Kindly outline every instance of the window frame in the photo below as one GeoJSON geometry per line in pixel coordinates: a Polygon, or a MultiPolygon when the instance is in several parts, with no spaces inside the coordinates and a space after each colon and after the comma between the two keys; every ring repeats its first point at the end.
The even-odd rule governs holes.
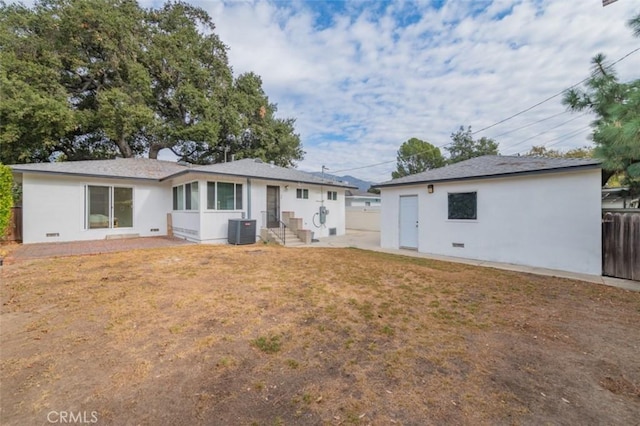
{"type": "Polygon", "coordinates": [[[89,231],[93,230],[128,229],[135,229],[135,186],[91,184],[84,184],[84,230],[89,231]],[[90,219],[91,213],[91,199],[90,192],[92,187],[97,188],[107,188],[108,192],[107,193],[108,226],[104,227],[91,227],[90,219]],[[115,189],[125,189],[131,191],[131,226],[116,226],[115,222],[116,216],[114,211],[115,209],[115,189]]]}
{"type": "MultiPolygon", "coordinates": [[[[447,220],[464,221],[478,221],[478,206],[477,191],[466,191],[464,192],[447,192],[447,220]],[[455,200],[455,198],[461,198],[461,196],[473,196],[473,215],[465,214],[466,212],[462,211],[452,212],[452,203],[456,203],[465,202],[462,200],[455,200]]],[[[459,209],[460,207],[459,203],[458,205],[459,209]]],[[[461,208],[465,208],[463,205],[461,208]]],[[[453,207],[456,208],[455,204],[453,207]]]]}
{"type": "Polygon", "coordinates": [[[296,199],[309,199],[309,189],[307,188],[296,188],[296,199]]]}
{"type": "Polygon", "coordinates": [[[224,181],[207,181],[206,208],[207,211],[242,211],[244,204],[244,187],[243,183],[224,181]],[[232,185],[232,191],[233,207],[232,209],[220,208],[220,201],[219,199],[220,191],[219,184],[232,185]],[[213,200],[209,199],[212,194],[213,196],[213,200]]]}
{"type": "Polygon", "coordinates": [[[336,191],[327,191],[327,198],[328,200],[337,201],[338,197],[338,192],[336,191]]]}
{"type": "Polygon", "coordinates": [[[200,211],[200,188],[199,181],[190,181],[172,187],[172,211],[200,211]]]}

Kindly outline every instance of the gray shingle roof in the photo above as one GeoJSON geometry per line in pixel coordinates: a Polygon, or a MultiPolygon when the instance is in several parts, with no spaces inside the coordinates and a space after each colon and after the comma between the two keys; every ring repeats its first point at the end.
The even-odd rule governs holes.
{"type": "Polygon", "coordinates": [[[484,178],[523,174],[558,172],[581,168],[593,168],[600,167],[600,160],[592,159],[550,158],[524,156],[520,157],[514,156],[482,156],[439,168],[430,170],[420,173],[395,179],[378,184],[376,187],[387,187],[420,183],[451,181],[484,178]]]}
{"type": "Polygon", "coordinates": [[[34,163],[9,166],[15,171],[20,172],[46,173],[114,178],[128,178],[154,180],[158,181],[167,179],[180,174],[197,172],[295,182],[352,188],[356,187],[344,183],[318,177],[299,170],[281,167],[261,162],[260,160],[246,159],[225,163],[202,166],[194,165],[184,165],[173,162],[140,158],[129,158],[125,159],[79,161],[51,163],[34,163]]]}
{"type": "Polygon", "coordinates": [[[112,160],[99,160],[77,161],[46,163],[36,163],[13,165],[11,167],[14,171],[90,176],[116,178],[131,178],[138,179],[159,180],[166,177],[188,169],[186,166],[173,162],[147,159],[145,158],[117,158],[112,160]]]}
{"type": "Polygon", "coordinates": [[[355,186],[329,179],[323,179],[312,174],[294,169],[277,166],[254,159],[244,159],[236,161],[202,166],[193,166],[190,170],[196,172],[202,172],[216,174],[243,176],[254,178],[261,178],[265,179],[314,184],[319,184],[349,188],[356,188],[355,186]]]}

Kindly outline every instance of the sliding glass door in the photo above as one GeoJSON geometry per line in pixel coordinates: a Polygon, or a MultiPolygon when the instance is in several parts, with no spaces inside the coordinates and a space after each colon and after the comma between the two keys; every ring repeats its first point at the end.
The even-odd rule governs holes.
{"type": "Polygon", "coordinates": [[[104,186],[94,186],[90,185],[86,187],[86,229],[114,228],[121,227],[133,227],[133,188],[104,186]]]}

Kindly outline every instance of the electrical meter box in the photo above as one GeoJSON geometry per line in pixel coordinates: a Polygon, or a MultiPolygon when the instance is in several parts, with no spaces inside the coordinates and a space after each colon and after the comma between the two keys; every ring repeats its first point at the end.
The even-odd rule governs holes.
{"type": "Polygon", "coordinates": [[[320,224],[325,224],[326,222],[326,217],[329,213],[329,210],[324,206],[320,206],[319,211],[319,218],[320,224]]]}

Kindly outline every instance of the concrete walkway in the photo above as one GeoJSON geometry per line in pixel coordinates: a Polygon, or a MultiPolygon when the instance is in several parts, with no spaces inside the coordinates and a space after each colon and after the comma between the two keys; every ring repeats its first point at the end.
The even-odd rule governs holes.
{"type": "Polygon", "coordinates": [[[602,276],[575,273],[564,271],[534,267],[453,257],[421,253],[411,250],[384,249],[380,247],[380,232],[348,230],[346,235],[335,237],[325,237],[307,247],[330,247],[339,248],[350,247],[392,254],[438,260],[499,269],[548,276],[572,279],[611,286],[640,292],[640,282],[602,276]]]}

